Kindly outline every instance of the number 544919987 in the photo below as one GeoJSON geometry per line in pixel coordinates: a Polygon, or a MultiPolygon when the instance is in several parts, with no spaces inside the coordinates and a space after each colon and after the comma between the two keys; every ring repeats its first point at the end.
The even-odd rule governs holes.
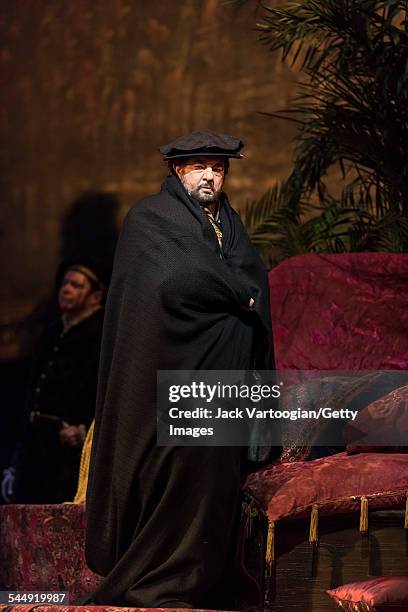
{"type": "Polygon", "coordinates": [[[31,603],[68,604],[68,593],[65,591],[54,592],[48,591],[31,591],[27,592],[17,591],[0,591],[0,604],[10,604],[14,603],[18,604],[31,603]]]}

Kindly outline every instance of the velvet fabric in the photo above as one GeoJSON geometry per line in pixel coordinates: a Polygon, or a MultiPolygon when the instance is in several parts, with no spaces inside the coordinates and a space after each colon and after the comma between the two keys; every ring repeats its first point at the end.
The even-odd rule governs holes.
{"type": "Polygon", "coordinates": [[[357,455],[360,453],[406,453],[408,450],[408,446],[363,446],[348,444],[346,449],[348,455],[357,455]]]}
{"type": "Polygon", "coordinates": [[[365,581],[346,584],[327,591],[327,592],[340,607],[343,611],[350,612],[406,612],[408,609],[408,576],[390,576],[377,578],[365,581]]]}
{"type": "MultiPolygon", "coordinates": [[[[364,440],[367,444],[363,446],[349,444],[347,447],[348,454],[354,454],[360,452],[392,452],[401,452],[403,445],[408,444],[408,385],[405,385],[384,396],[372,403],[359,413],[352,424],[352,428],[355,428],[365,433],[366,437],[364,440]],[[389,444],[389,441],[393,441],[393,445],[389,444]],[[370,447],[374,443],[375,445],[370,447]]],[[[344,433],[345,441],[348,436],[352,437],[352,432],[346,427],[344,433]]]]}
{"type": "Polygon", "coordinates": [[[64,590],[68,591],[70,601],[74,601],[85,593],[95,588],[101,579],[90,571],[86,565],[84,555],[85,519],[84,506],[75,504],[51,504],[49,505],[14,505],[0,506],[0,590],[39,591],[57,591],[64,590]]]}
{"type": "Polygon", "coordinates": [[[320,418],[314,421],[298,419],[284,421],[281,426],[283,450],[277,462],[286,462],[311,460],[339,452],[345,449],[346,443],[348,453],[366,452],[406,452],[405,444],[408,438],[408,384],[408,371],[355,372],[342,375],[323,376],[291,385],[283,389],[279,403],[279,409],[289,411],[294,407],[317,411],[324,406],[330,406],[332,410],[348,409],[358,412],[356,419],[350,422],[320,418]]]}
{"type": "Polygon", "coordinates": [[[369,509],[402,508],[408,489],[408,454],[361,454],[349,456],[344,452],[309,462],[286,463],[267,467],[248,476],[243,489],[254,498],[261,510],[270,520],[303,517],[309,515],[312,504],[318,504],[319,515],[347,513],[360,509],[360,496],[368,497],[369,509]]]}
{"type": "MultiPolygon", "coordinates": [[[[299,375],[298,370],[309,370],[308,378],[321,377],[320,371],[408,370],[408,310],[406,306],[408,294],[408,256],[404,254],[378,253],[345,253],[332,255],[307,254],[287,259],[269,273],[271,307],[274,321],[273,330],[277,370],[291,370],[289,381],[304,385],[305,375],[299,375]]],[[[312,432],[310,443],[317,446],[305,446],[291,445],[289,440],[297,435],[296,430],[303,424],[293,422],[283,429],[283,450],[279,462],[290,462],[313,459],[337,450],[318,447],[324,443],[312,432]]],[[[373,397],[367,397],[366,404],[360,402],[360,406],[367,405],[384,394],[385,390],[373,397]]]]}
{"type": "Polygon", "coordinates": [[[347,454],[351,455],[363,453],[403,453],[407,452],[408,448],[407,446],[382,446],[374,445],[376,446],[360,445],[347,445],[346,452],[347,450],[347,454]]]}
{"type": "Polygon", "coordinates": [[[76,610],[83,612],[158,612],[164,610],[167,612],[223,612],[220,610],[213,610],[177,608],[143,608],[125,607],[103,606],[80,606],[44,605],[31,605],[0,605],[0,612],[72,612],[76,610]]]}
{"type": "MultiPolygon", "coordinates": [[[[408,379],[408,373],[402,372],[393,373],[373,372],[357,372],[342,376],[323,376],[283,387],[279,401],[279,409],[283,411],[290,411],[295,407],[303,410],[318,411],[321,407],[328,406],[333,410],[350,409],[359,410],[378,397],[382,396],[385,390],[392,389],[408,379]]],[[[294,420],[286,420],[282,425],[282,444],[285,449],[291,444],[316,445],[323,444],[325,439],[329,438],[334,443],[345,445],[343,441],[343,431],[347,422],[320,418],[314,421],[298,419],[294,420]]]]}
{"type": "Polygon", "coordinates": [[[274,320],[274,336],[276,365],[277,369],[318,370],[363,370],[408,369],[408,255],[385,253],[347,253],[332,255],[307,254],[285,260],[269,273],[271,307],[274,320]]]}

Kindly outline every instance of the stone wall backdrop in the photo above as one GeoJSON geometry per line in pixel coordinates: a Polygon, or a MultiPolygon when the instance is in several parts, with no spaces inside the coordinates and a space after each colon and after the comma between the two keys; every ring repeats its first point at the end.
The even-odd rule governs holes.
{"type": "Polygon", "coordinates": [[[0,4],[0,61],[3,84],[0,90],[1,171],[0,248],[1,267],[0,318],[3,360],[17,357],[10,326],[26,316],[38,301],[50,292],[57,263],[70,250],[65,243],[67,226],[75,243],[92,243],[94,235],[104,236],[101,226],[111,217],[119,225],[129,207],[141,196],[157,191],[167,171],[157,150],[160,145],[194,129],[206,128],[238,135],[246,142],[245,160],[233,162],[227,188],[235,208],[261,195],[275,179],[285,177],[291,165],[293,126],[259,114],[285,107],[295,90],[296,74],[258,42],[255,27],[257,2],[249,0],[239,12],[221,0],[181,0],[154,2],[143,0],[11,0],[0,4]],[[110,192],[117,200],[117,205],[104,201],[88,206],[88,221],[71,225],[85,192],[110,192]]]}

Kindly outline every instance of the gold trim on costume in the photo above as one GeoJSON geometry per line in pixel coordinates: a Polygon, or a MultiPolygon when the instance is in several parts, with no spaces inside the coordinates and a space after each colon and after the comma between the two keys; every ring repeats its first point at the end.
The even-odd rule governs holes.
{"type": "Polygon", "coordinates": [[[77,271],[85,275],[86,276],[95,283],[102,289],[105,289],[104,285],[93,271],[89,268],[85,266],[81,265],[73,265],[68,268],[68,270],[77,271]]]}

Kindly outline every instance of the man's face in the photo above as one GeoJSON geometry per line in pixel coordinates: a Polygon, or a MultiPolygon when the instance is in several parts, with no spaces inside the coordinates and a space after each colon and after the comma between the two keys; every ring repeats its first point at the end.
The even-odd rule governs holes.
{"type": "Polygon", "coordinates": [[[174,166],[176,174],[189,194],[202,204],[206,204],[218,202],[224,181],[225,175],[224,158],[220,157],[195,157],[191,158],[187,158],[186,161],[175,161],[174,166]]]}
{"type": "Polygon", "coordinates": [[[99,292],[94,292],[90,282],[85,275],[77,271],[70,270],[65,273],[58,295],[58,301],[61,312],[65,314],[79,314],[95,303],[95,294],[99,292]]]}

